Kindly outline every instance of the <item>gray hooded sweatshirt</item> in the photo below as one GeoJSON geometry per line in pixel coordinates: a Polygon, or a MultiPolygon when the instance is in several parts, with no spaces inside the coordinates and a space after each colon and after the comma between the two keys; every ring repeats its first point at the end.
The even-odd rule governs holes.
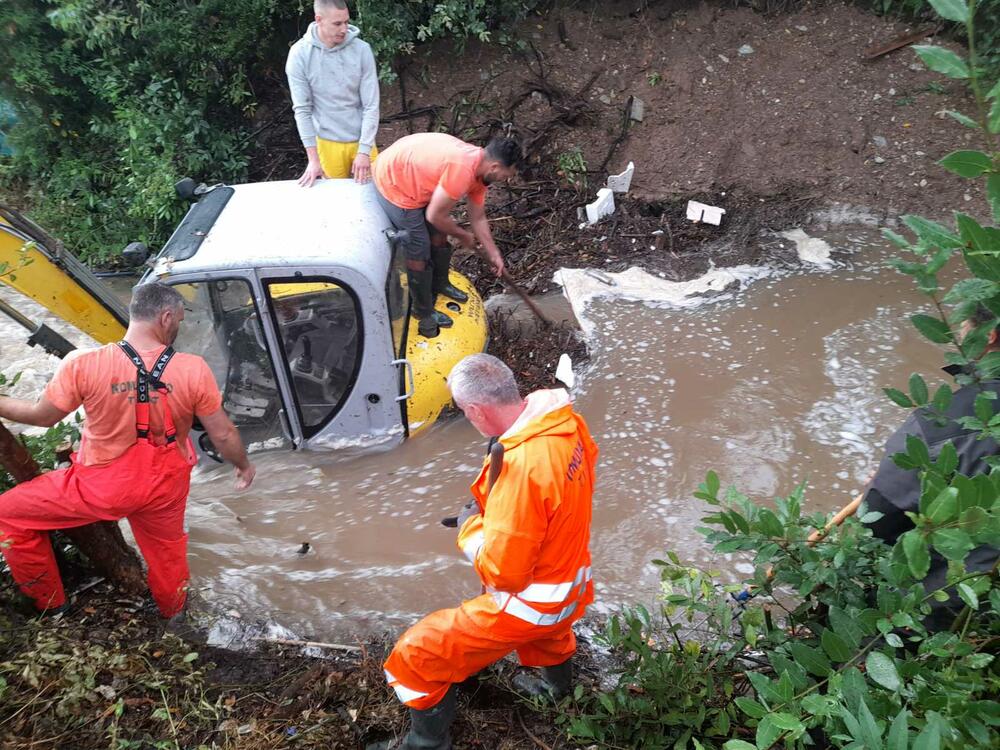
{"type": "Polygon", "coordinates": [[[359,38],[359,28],[349,24],[345,41],[330,48],[325,47],[318,37],[315,21],[291,48],[285,65],[297,128],[304,147],[316,147],[316,136],[329,141],[359,143],[359,153],[369,154],[375,141],[379,120],[379,87],[374,56],[369,45],[359,38]]]}

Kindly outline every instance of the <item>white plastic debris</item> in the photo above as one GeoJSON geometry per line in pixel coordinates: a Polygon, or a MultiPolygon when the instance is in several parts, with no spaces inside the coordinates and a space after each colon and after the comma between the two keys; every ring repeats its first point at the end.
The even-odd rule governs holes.
{"type": "Polygon", "coordinates": [[[615,175],[609,175],[607,179],[607,188],[616,193],[626,193],[629,191],[631,182],[635,171],[634,163],[630,161],[627,167],[622,173],[615,175]]]}
{"type": "Polygon", "coordinates": [[[594,224],[603,218],[613,213],[615,209],[614,195],[611,189],[607,188],[601,188],[598,191],[596,200],[586,206],[587,217],[589,224],[594,224]]]}
{"type": "Polygon", "coordinates": [[[644,118],[645,106],[644,102],[641,98],[632,96],[632,99],[629,114],[630,120],[637,122],[642,122],[644,118]]]}
{"type": "Polygon", "coordinates": [[[695,201],[689,201],[687,205],[687,210],[686,215],[688,219],[696,223],[701,222],[712,224],[716,226],[720,225],[725,209],[705,204],[695,201]]]}
{"type": "Polygon", "coordinates": [[[568,389],[572,389],[575,383],[575,375],[570,357],[564,352],[559,358],[555,374],[556,379],[563,383],[568,389]]]}

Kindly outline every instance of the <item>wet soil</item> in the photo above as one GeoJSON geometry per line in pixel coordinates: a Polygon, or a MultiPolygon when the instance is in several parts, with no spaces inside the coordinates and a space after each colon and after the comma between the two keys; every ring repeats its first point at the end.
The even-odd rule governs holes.
{"type": "MultiPolygon", "coordinates": [[[[87,750],[91,748],[216,747],[244,750],[270,750],[276,746],[331,749],[360,748],[371,742],[400,736],[407,728],[406,713],[386,688],[381,664],[391,643],[383,638],[346,654],[325,648],[323,658],[304,655],[302,647],[265,644],[251,651],[235,651],[206,645],[195,631],[165,626],[150,602],[124,599],[106,584],[98,584],[76,599],[70,613],[40,621],[22,612],[16,595],[0,582],[0,729],[1,750],[87,750]]],[[[456,747],[496,750],[563,746],[560,734],[550,719],[510,693],[511,664],[503,663],[460,685],[458,716],[452,730],[456,747]]],[[[588,686],[597,682],[582,641],[578,681],[588,686]]]]}

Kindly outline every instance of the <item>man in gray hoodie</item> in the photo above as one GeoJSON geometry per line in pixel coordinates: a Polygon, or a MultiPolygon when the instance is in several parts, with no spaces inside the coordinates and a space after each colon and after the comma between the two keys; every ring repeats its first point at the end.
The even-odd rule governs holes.
{"type": "Polygon", "coordinates": [[[371,160],[377,156],[375,141],[379,120],[379,87],[375,60],[370,46],[359,38],[359,28],[349,24],[350,16],[345,0],[314,0],[315,21],[291,48],[286,63],[286,69],[298,133],[306,150],[308,163],[298,183],[306,188],[312,186],[316,179],[354,177],[357,182],[367,182],[371,175],[371,160]]]}

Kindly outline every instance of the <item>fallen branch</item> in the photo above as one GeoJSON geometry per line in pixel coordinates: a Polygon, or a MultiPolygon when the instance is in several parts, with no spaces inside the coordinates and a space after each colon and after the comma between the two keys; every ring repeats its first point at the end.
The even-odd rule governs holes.
{"type": "Polygon", "coordinates": [[[291,639],[275,638],[270,638],[263,636],[258,639],[269,643],[289,646],[322,648],[357,653],[362,652],[362,648],[357,646],[320,642],[291,639]]]}

